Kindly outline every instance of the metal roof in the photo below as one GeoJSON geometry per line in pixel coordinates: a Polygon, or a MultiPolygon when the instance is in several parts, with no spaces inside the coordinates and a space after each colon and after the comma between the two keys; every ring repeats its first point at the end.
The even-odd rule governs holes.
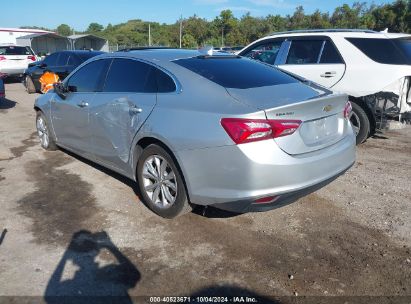
{"type": "Polygon", "coordinates": [[[62,36],[59,35],[51,32],[47,32],[49,33],[41,33],[31,34],[23,36],[18,37],[15,39],[33,39],[33,38],[46,36],[61,39],[67,39],[66,37],[62,36]]]}
{"type": "Polygon", "coordinates": [[[96,36],[92,34],[74,34],[76,35],[71,35],[66,38],[68,38],[74,40],[83,38],[87,37],[91,37],[97,39],[106,41],[106,39],[96,36]]]}

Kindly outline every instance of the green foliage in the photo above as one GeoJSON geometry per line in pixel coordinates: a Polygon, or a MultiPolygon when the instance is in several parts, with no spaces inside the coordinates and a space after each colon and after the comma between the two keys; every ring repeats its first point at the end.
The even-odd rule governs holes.
{"type": "Polygon", "coordinates": [[[197,47],[197,43],[195,38],[190,34],[184,34],[182,37],[182,47],[185,48],[195,48],[197,47]]]}
{"type": "Polygon", "coordinates": [[[59,35],[66,36],[70,36],[72,33],[72,31],[69,25],[65,24],[62,24],[57,27],[56,31],[59,35]]]}
{"type": "Polygon", "coordinates": [[[100,24],[96,23],[90,23],[90,24],[87,29],[86,32],[89,33],[94,33],[101,32],[104,28],[104,26],[100,24]]]}
{"type": "MultiPolygon", "coordinates": [[[[352,5],[344,4],[335,8],[331,14],[322,12],[318,9],[311,14],[306,14],[302,6],[297,7],[292,15],[284,16],[269,14],[265,17],[254,17],[247,13],[237,19],[230,10],[224,10],[213,20],[209,21],[196,15],[182,20],[182,46],[189,48],[211,45],[218,47],[223,45],[232,46],[245,45],[270,33],[298,29],[345,28],[366,28],[380,31],[388,28],[389,32],[400,32],[411,33],[411,0],[396,0],[390,3],[379,5],[357,2],[352,5]]],[[[85,32],[108,39],[111,45],[119,45],[123,47],[148,45],[148,22],[138,19],[115,25],[108,24],[106,28],[97,23],[91,23],[85,32]]],[[[152,45],[179,47],[180,19],[173,24],[162,24],[150,21],[152,45]]],[[[62,24],[56,30],[59,34],[67,36],[71,34],[71,30],[68,25],[62,24]]]]}

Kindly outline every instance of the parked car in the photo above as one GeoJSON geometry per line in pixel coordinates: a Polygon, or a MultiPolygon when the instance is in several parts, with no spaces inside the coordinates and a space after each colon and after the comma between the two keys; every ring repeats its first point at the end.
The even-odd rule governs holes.
{"type": "Polygon", "coordinates": [[[138,183],[142,199],[151,210],[164,217],[171,218],[187,211],[194,205],[212,205],[222,209],[238,212],[261,211],[279,207],[313,191],[326,184],[348,169],[355,161],[355,135],[348,119],[351,110],[347,95],[333,93],[325,88],[302,82],[273,67],[235,55],[205,55],[198,51],[182,50],[142,50],[107,54],[95,57],[82,64],[51,92],[40,96],[35,103],[37,131],[43,148],[48,150],[62,147],[124,175],[138,183]]]}
{"type": "Polygon", "coordinates": [[[36,62],[37,58],[35,54],[31,48],[27,46],[18,46],[10,44],[0,44],[0,72],[12,77],[21,77],[24,73],[25,69],[27,69],[29,63],[36,62]]]}
{"type": "Polygon", "coordinates": [[[348,94],[353,107],[352,115],[350,119],[357,134],[357,143],[362,143],[379,128],[383,128],[385,117],[411,120],[411,34],[396,34],[363,30],[307,30],[276,33],[253,42],[237,54],[262,61],[315,82],[334,91],[348,94]]]}
{"type": "Polygon", "coordinates": [[[5,92],[5,88],[3,78],[6,75],[1,73],[0,74],[0,99],[4,98],[6,97],[5,92]]]}
{"type": "Polygon", "coordinates": [[[64,51],[56,52],[48,56],[43,60],[30,64],[25,73],[25,84],[27,92],[30,93],[40,92],[41,86],[39,79],[47,69],[48,70],[58,75],[61,81],[74,70],[74,69],[87,60],[92,57],[102,54],[104,52],[97,51],[93,51],[75,50],[73,51],[64,51]]]}

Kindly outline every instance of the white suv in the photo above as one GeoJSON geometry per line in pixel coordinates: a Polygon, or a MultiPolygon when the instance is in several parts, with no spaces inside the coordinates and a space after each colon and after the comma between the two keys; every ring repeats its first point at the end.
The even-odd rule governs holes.
{"type": "Polygon", "coordinates": [[[37,57],[31,48],[27,46],[19,46],[7,44],[2,46],[0,43],[0,72],[9,76],[22,76],[27,68],[29,63],[37,61],[37,57]]]}
{"type": "Polygon", "coordinates": [[[259,39],[238,52],[238,54],[270,64],[319,84],[334,91],[348,94],[353,107],[353,113],[351,121],[357,134],[357,143],[362,143],[379,128],[383,127],[386,118],[395,118],[401,120],[409,120],[411,116],[411,35],[369,31],[370,30],[308,30],[278,33],[259,39]]]}

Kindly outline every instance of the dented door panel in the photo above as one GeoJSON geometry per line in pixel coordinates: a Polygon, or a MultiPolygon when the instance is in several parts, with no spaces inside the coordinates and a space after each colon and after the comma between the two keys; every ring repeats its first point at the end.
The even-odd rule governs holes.
{"type": "Polygon", "coordinates": [[[121,170],[127,170],[130,157],[130,146],[136,134],[153,109],[156,103],[156,93],[145,94],[135,93],[97,93],[94,104],[90,107],[90,115],[92,135],[92,145],[93,153],[99,161],[121,170]]]}

